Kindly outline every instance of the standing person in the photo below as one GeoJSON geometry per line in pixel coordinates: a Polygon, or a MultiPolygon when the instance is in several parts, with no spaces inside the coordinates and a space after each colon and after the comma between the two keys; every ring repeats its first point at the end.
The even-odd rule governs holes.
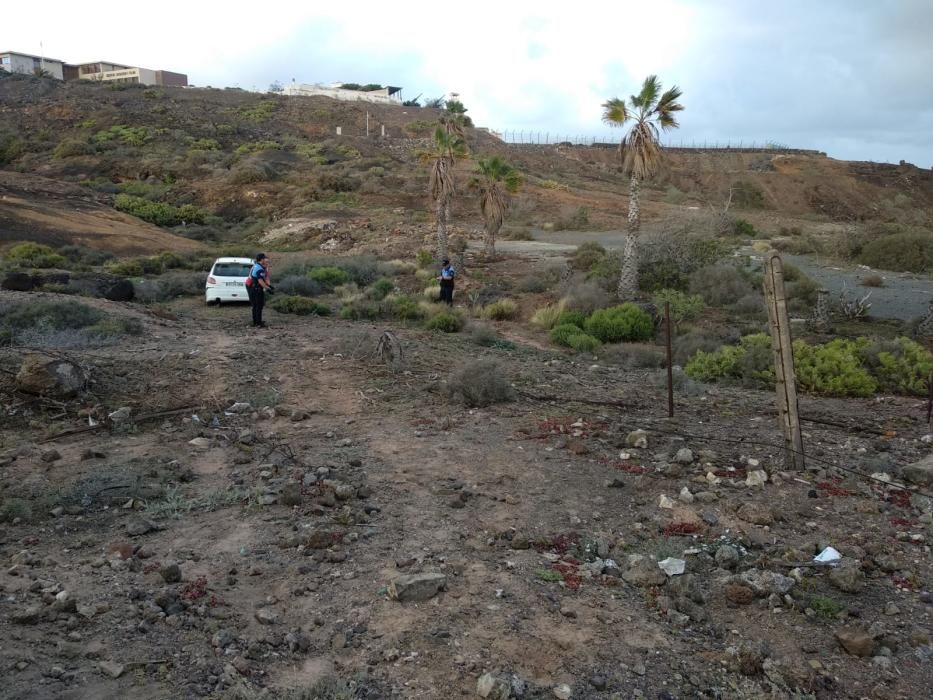
{"type": "Polygon", "coordinates": [[[246,282],[250,302],[252,310],[252,326],[257,327],[267,327],[262,319],[262,315],[265,299],[265,292],[272,294],[274,290],[269,281],[268,267],[269,259],[265,254],[259,253],[256,257],[246,282]]]}
{"type": "Polygon", "coordinates": [[[442,260],[442,267],[440,275],[437,279],[440,281],[440,301],[452,307],[453,301],[455,270],[451,265],[449,259],[442,260]]]}

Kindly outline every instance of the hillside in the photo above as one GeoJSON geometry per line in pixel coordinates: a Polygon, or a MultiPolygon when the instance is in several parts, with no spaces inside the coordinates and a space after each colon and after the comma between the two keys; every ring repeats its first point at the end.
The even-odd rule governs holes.
{"type": "MultiPolygon", "coordinates": [[[[118,193],[179,207],[190,204],[201,210],[203,221],[180,232],[191,238],[230,240],[264,229],[273,220],[306,217],[344,222],[365,217],[371,229],[383,233],[407,226],[427,231],[426,175],[414,157],[440,113],[436,110],[346,103],[324,98],[290,98],[219,89],[114,88],[6,76],[0,79],[0,167],[78,185],[99,203],[112,204],[118,193]],[[365,137],[367,111],[373,136],[365,137]]],[[[691,216],[696,209],[723,208],[733,190],[733,209],[768,235],[798,221],[813,226],[874,220],[929,227],[933,213],[933,173],[910,166],[835,161],[817,154],[671,151],[664,174],[646,188],[645,222],[648,228],[691,216]]],[[[614,149],[570,146],[509,146],[480,129],[471,129],[467,137],[474,156],[501,154],[525,173],[526,183],[510,222],[517,227],[544,228],[584,206],[591,227],[609,229],[623,226],[628,182],[619,174],[614,149]]],[[[480,223],[474,195],[462,186],[453,211],[455,223],[475,228],[480,223]]],[[[30,235],[20,227],[6,225],[4,239],[30,235]]],[[[473,166],[467,161],[458,166],[465,180],[473,166]]],[[[63,220],[62,232],[73,225],[63,220]]]]}

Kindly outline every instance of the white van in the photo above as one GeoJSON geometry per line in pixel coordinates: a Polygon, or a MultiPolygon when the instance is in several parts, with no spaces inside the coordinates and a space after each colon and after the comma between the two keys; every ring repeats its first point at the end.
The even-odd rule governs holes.
{"type": "Polygon", "coordinates": [[[220,304],[224,302],[241,301],[248,301],[248,295],[245,282],[254,263],[253,259],[245,258],[223,257],[215,260],[207,278],[205,298],[206,302],[220,304]]]}

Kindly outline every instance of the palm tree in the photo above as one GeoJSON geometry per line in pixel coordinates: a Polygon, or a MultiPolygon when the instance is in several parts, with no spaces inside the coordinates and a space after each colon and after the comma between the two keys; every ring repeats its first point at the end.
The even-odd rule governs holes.
{"type": "Polygon", "coordinates": [[[455,191],[453,168],[456,161],[467,156],[467,148],[462,136],[457,134],[455,129],[448,130],[444,125],[439,125],[435,128],[432,149],[418,152],[418,159],[429,166],[429,190],[431,198],[435,204],[438,236],[437,253],[439,261],[448,257],[448,234],[447,229],[450,203],[455,191]]]}
{"type": "Polygon", "coordinates": [[[521,174],[510,164],[497,156],[478,160],[477,176],[471,180],[470,186],[480,192],[480,205],[485,225],[484,232],[485,255],[492,258],[495,254],[495,243],[496,237],[511,206],[511,195],[517,192],[522,182],[521,174]]]}
{"type": "Polygon", "coordinates": [[[631,119],[633,124],[620,143],[620,153],[624,172],[630,175],[630,195],[627,227],[623,250],[623,264],[617,291],[620,299],[631,299],[635,297],[638,287],[637,239],[640,227],[639,186],[642,180],[651,176],[657,171],[661,160],[660,131],[679,127],[674,114],[685,109],[678,101],[682,94],[681,90],[675,86],[662,93],[660,83],[656,75],[650,75],[644,81],[639,95],[631,95],[627,104],[624,99],[612,98],[603,104],[603,121],[611,126],[622,126],[631,119]]]}

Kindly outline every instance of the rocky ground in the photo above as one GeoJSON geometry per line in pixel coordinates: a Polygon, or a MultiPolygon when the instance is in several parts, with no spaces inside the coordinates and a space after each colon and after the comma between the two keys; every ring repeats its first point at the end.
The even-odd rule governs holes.
{"type": "Polygon", "coordinates": [[[449,698],[921,698],[933,684],[931,521],[930,468],[904,469],[931,452],[925,405],[914,399],[802,400],[809,468],[796,474],[784,470],[770,394],[678,383],[675,419],[667,419],[661,372],[607,368],[516,340],[515,347],[476,348],[464,338],[396,327],[403,356],[388,367],[374,353],[382,328],[344,321],[270,315],[270,330],[248,331],[243,307],[207,308],[190,299],[155,317],[136,306],[97,301],[114,314],[136,314],[147,333],[116,346],[60,354],[86,371],[90,382],[75,399],[40,400],[14,389],[24,350],[4,349],[0,464],[4,517],[0,530],[0,663],[3,698],[449,698]],[[445,391],[449,373],[481,355],[494,360],[513,387],[513,401],[470,409],[445,391]],[[838,566],[820,566],[812,559],[829,545],[842,554],[838,566]]]}

